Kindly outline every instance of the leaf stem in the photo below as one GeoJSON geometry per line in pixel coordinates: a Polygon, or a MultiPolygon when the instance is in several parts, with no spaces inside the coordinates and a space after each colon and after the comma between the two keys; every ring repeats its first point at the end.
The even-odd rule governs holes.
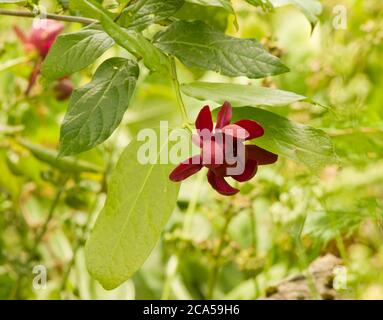
{"type": "MultiPolygon", "coordinates": [[[[97,20],[76,16],[72,16],[53,14],[49,13],[44,16],[46,19],[53,20],[68,22],[80,23],[83,24],[87,25],[98,22],[97,20]]],[[[37,15],[33,13],[28,11],[24,11],[7,9],[0,9],[0,15],[4,15],[22,17],[31,18],[35,18],[38,16],[37,15]]]]}
{"type": "Polygon", "coordinates": [[[131,4],[132,0],[128,0],[127,3],[126,3],[123,5],[122,6],[118,14],[114,19],[114,22],[117,22],[121,17],[125,9],[131,4]]]}
{"type": "Polygon", "coordinates": [[[176,66],[175,59],[174,57],[169,57],[170,61],[171,71],[171,77],[177,100],[177,103],[180,109],[181,114],[183,123],[183,127],[187,129],[191,132],[192,132],[191,122],[188,117],[187,110],[183,101],[180,89],[180,85],[177,74],[177,70],[176,66]]]}

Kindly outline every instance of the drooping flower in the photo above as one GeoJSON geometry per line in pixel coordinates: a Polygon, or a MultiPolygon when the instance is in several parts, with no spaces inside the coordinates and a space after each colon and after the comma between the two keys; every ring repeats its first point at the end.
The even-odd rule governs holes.
{"type": "Polygon", "coordinates": [[[264,135],[264,129],[255,121],[248,119],[244,119],[232,124],[232,106],[227,102],[225,102],[218,113],[216,126],[214,127],[212,116],[209,106],[205,106],[200,112],[195,123],[198,134],[193,136],[193,142],[197,144],[201,149],[201,153],[182,162],[170,175],[170,180],[177,182],[182,181],[198,172],[204,167],[208,168],[207,179],[211,186],[222,195],[234,195],[240,191],[233,187],[226,181],[225,177],[231,177],[239,182],[245,182],[250,180],[256,175],[259,165],[266,165],[274,163],[278,160],[278,156],[255,145],[244,144],[245,142],[258,138],[264,135]],[[241,170],[232,170],[236,168],[241,168],[241,170]]]}
{"type": "MultiPolygon", "coordinates": [[[[33,26],[30,32],[26,34],[18,27],[14,25],[14,30],[19,40],[23,43],[24,47],[27,52],[35,51],[38,55],[38,56],[28,82],[28,86],[25,94],[29,95],[39,76],[41,71],[41,66],[58,35],[63,31],[64,25],[58,21],[46,20],[40,20],[38,24],[33,26]]],[[[73,90],[73,86],[68,78],[63,78],[58,81],[54,88],[57,100],[65,100],[70,96],[73,90]]]]}
{"type": "Polygon", "coordinates": [[[45,58],[58,35],[63,31],[64,27],[62,23],[56,21],[50,20],[41,20],[37,25],[32,27],[31,31],[27,35],[20,29],[16,25],[14,28],[16,34],[24,46],[27,51],[36,50],[41,58],[45,58]]]}

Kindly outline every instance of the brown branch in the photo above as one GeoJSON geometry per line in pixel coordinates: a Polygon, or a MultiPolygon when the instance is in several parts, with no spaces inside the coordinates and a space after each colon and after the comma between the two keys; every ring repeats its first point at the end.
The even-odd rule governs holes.
{"type": "MultiPolygon", "coordinates": [[[[71,16],[54,14],[47,14],[43,17],[47,19],[60,21],[69,22],[79,23],[87,25],[98,22],[97,20],[93,19],[75,16],[71,16]]],[[[17,17],[35,18],[38,17],[38,16],[28,11],[24,11],[5,9],[1,9],[0,7],[0,15],[16,16],[17,17]]]]}

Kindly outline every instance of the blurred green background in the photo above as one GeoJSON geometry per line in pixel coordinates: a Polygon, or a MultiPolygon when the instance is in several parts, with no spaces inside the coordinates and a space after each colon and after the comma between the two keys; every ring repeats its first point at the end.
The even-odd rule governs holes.
{"type": "MultiPolygon", "coordinates": [[[[331,165],[314,174],[300,164],[282,158],[276,165],[261,168],[257,177],[243,187],[240,194],[232,198],[221,197],[211,190],[204,178],[204,173],[185,182],[182,187],[178,205],[157,247],[140,271],[120,288],[108,292],[90,278],[85,265],[83,246],[93,222],[104,202],[108,178],[121,151],[140,129],[156,126],[160,120],[168,120],[176,126],[179,121],[175,99],[170,82],[156,75],[141,75],[137,90],[122,124],[113,137],[99,148],[81,155],[75,162],[57,161],[54,153],[58,143],[60,123],[67,108],[68,101],[56,101],[52,84],[41,78],[28,98],[24,94],[32,64],[12,29],[15,24],[27,32],[32,23],[30,19],[0,16],[0,299],[202,299],[212,297],[219,299],[256,299],[266,295],[268,289],[287,277],[304,272],[312,261],[328,253],[340,257],[347,271],[347,285],[339,292],[343,298],[366,299],[383,299],[383,185],[383,3],[375,0],[323,0],[323,12],[314,31],[303,14],[294,7],[289,6],[266,12],[238,0],[233,2],[238,15],[239,30],[232,23],[232,18],[217,10],[212,14],[218,26],[234,36],[258,38],[273,53],[279,56],[291,69],[290,73],[252,83],[292,91],[312,98],[323,106],[303,102],[273,110],[295,121],[323,129],[332,137],[339,159],[339,165],[331,165]],[[48,272],[46,289],[35,289],[33,267],[43,264],[48,272]],[[342,4],[347,10],[347,24],[345,29],[335,29],[333,8],[342,4]]],[[[229,79],[211,72],[191,71],[181,67],[180,76],[182,81],[214,81],[250,83],[248,79],[229,79]]],[[[70,77],[76,87],[88,83],[96,66],[70,77]]],[[[196,115],[203,102],[184,97],[192,116],[196,115]]],[[[109,56],[126,54],[115,46],[100,58],[98,64],[109,56]]],[[[49,12],[61,12],[55,1],[43,1],[49,12]]],[[[66,31],[77,30],[81,25],[66,23],[66,31]]]]}

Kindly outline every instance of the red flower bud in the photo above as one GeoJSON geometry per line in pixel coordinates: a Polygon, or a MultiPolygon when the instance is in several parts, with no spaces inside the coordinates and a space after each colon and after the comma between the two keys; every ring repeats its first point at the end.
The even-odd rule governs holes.
{"type": "Polygon", "coordinates": [[[56,98],[59,101],[63,101],[68,99],[71,95],[73,91],[73,86],[71,81],[67,78],[64,78],[60,79],[56,85],[55,84],[54,90],[56,98]]]}

